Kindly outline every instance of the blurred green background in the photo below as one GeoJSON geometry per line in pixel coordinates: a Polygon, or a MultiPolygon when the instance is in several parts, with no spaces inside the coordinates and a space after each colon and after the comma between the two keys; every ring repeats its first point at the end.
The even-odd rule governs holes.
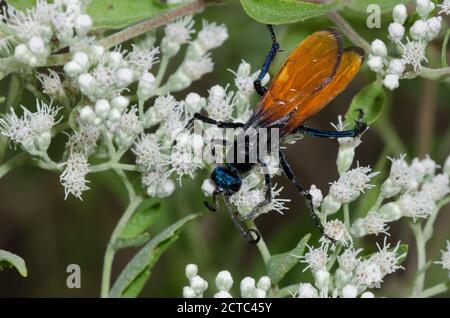
{"type": "MultiPolygon", "coordinates": [[[[0,180],[0,247],[22,256],[28,265],[29,277],[23,278],[14,270],[0,271],[0,297],[95,297],[99,295],[103,255],[110,235],[126,204],[126,195],[118,178],[112,173],[103,173],[89,176],[91,190],[83,194],[83,201],[70,197],[64,201],[64,191],[56,174],[33,167],[22,167],[13,171],[0,180]],[[67,289],[66,284],[66,269],[69,264],[80,264],[82,289],[67,289]]],[[[153,270],[151,277],[141,295],[145,297],[180,297],[182,288],[187,282],[183,271],[186,264],[195,262],[199,267],[200,275],[212,283],[217,272],[226,269],[232,273],[236,284],[231,291],[235,294],[241,279],[248,275],[256,278],[265,274],[264,264],[255,246],[246,244],[240,237],[226,214],[206,212],[202,204],[204,198],[200,188],[202,181],[209,175],[205,172],[194,180],[185,180],[175,194],[163,202],[163,210],[151,233],[157,233],[167,225],[188,214],[199,211],[205,214],[182,229],[180,238],[161,258],[153,270]]],[[[446,139],[450,113],[448,84],[428,83],[421,79],[401,82],[400,88],[390,95],[390,101],[376,125],[364,135],[362,144],[357,150],[356,159],[362,165],[374,165],[385,147],[382,136],[384,116],[390,120],[406,146],[410,159],[419,152],[427,152],[441,164],[450,151],[450,140],[446,139]],[[424,90],[431,90],[434,100],[433,105],[432,138],[420,139],[424,90]]],[[[203,18],[225,24],[229,27],[229,38],[222,47],[213,52],[215,71],[204,77],[190,89],[204,96],[212,85],[232,83],[233,75],[227,69],[236,70],[242,58],[250,62],[255,70],[260,67],[270,46],[270,40],[266,28],[247,17],[238,5],[208,8],[196,17],[198,28],[203,18]]],[[[301,199],[290,184],[281,176],[274,181],[284,187],[282,198],[291,198],[290,209],[284,216],[275,212],[259,217],[256,222],[271,251],[277,253],[293,248],[301,237],[311,231],[313,236],[309,244],[317,242],[319,234],[315,228],[301,199]]],[[[338,144],[334,141],[308,137],[287,148],[287,155],[301,182],[306,186],[316,184],[325,194],[329,183],[338,177],[335,165],[338,144]]],[[[338,114],[344,114],[353,96],[374,78],[373,73],[364,68],[348,89],[317,116],[308,122],[309,126],[326,129],[330,128],[329,122],[336,122],[338,114]]],[[[282,46],[287,51],[278,55],[272,71],[277,69],[292,47],[314,30],[333,25],[325,16],[301,23],[275,28],[282,46]]],[[[415,270],[415,248],[410,245],[410,252],[404,266],[408,269],[387,277],[382,287],[383,295],[401,296],[407,295],[415,270]]],[[[435,260],[440,259],[440,252],[449,236],[450,218],[449,207],[445,207],[437,220],[435,233],[427,248],[428,256],[435,260]]],[[[381,29],[367,29],[365,25],[366,16],[361,14],[343,13],[352,25],[369,41],[378,37],[385,38],[390,16],[383,16],[381,29]]],[[[409,244],[413,242],[408,226],[400,221],[391,225],[389,241],[395,243],[399,240],[409,244]]],[[[302,273],[303,265],[297,265],[282,282],[291,283],[311,280],[310,273],[302,273]]],[[[130,249],[118,253],[114,264],[113,277],[117,275],[136,250],[130,249]]],[[[427,285],[447,279],[447,273],[438,265],[431,265],[427,285]]],[[[52,145],[53,157],[58,158],[64,143],[64,136],[59,136],[52,145]]],[[[24,91],[22,105],[34,104],[32,95],[24,91]]],[[[428,53],[438,59],[440,44],[438,40],[428,53]]],[[[10,78],[6,78],[0,85],[0,94],[6,95],[10,78]]],[[[354,203],[351,207],[352,217],[366,211],[354,203]]],[[[376,189],[367,192],[368,199],[376,189]]],[[[367,246],[374,246],[372,237],[367,246]]],[[[393,149],[392,156],[401,149],[393,149]]],[[[184,96],[187,92],[181,92],[178,97],[184,96]]],[[[129,154],[127,160],[133,161],[129,154]]]]}

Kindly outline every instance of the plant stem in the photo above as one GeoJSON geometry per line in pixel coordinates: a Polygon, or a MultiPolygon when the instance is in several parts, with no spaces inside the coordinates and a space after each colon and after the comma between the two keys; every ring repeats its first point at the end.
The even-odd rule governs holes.
{"type": "Polygon", "coordinates": [[[118,163],[110,161],[107,162],[92,166],[89,168],[89,172],[94,173],[106,171],[110,169],[116,169],[128,171],[136,171],[136,169],[137,169],[135,165],[119,163],[118,163]]]}
{"type": "Polygon", "coordinates": [[[418,296],[420,298],[429,298],[439,294],[447,291],[448,289],[447,285],[445,283],[441,283],[426,289],[421,292],[418,296]]]}
{"type": "Polygon", "coordinates": [[[349,205],[350,204],[346,203],[343,205],[343,209],[344,223],[345,227],[349,234],[350,232],[350,220],[349,205]]]}
{"type": "MultiPolygon", "coordinates": [[[[261,255],[266,266],[267,266],[268,262],[271,257],[270,251],[269,250],[262,236],[261,237],[258,243],[256,244],[259,251],[261,255]]],[[[254,221],[247,221],[246,223],[249,228],[253,228],[259,232],[260,233],[255,224],[254,221]]]]}
{"type": "Polygon", "coordinates": [[[155,83],[155,87],[159,87],[164,76],[165,75],[170,58],[166,55],[163,55],[161,61],[156,78],[155,83]]]}
{"type": "Polygon", "coordinates": [[[23,152],[10,159],[0,166],[0,178],[1,178],[14,168],[21,165],[22,164],[27,161],[30,157],[27,153],[23,152]]]}
{"type": "Polygon", "coordinates": [[[450,29],[448,29],[444,38],[444,40],[442,45],[441,56],[441,62],[443,67],[447,67],[447,48],[450,35],[450,29]]]}
{"type": "MultiPolygon", "coordinates": [[[[102,273],[101,294],[101,298],[107,298],[109,295],[111,277],[112,265],[114,257],[116,250],[116,243],[128,221],[129,221],[136,209],[138,205],[142,202],[142,198],[139,196],[135,196],[130,198],[129,204],[116,226],[112,234],[108,244],[106,250],[104,257],[104,261],[102,273]]],[[[125,185],[129,183],[128,179],[125,185]]]]}
{"type": "Polygon", "coordinates": [[[328,13],[328,16],[336,26],[338,26],[341,31],[356,45],[359,46],[364,49],[366,53],[370,53],[370,44],[363,37],[358,34],[355,30],[337,11],[328,13]]]}
{"type": "Polygon", "coordinates": [[[413,287],[412,297],[417,297],[422,291],[424,286],[425,280],[425,270],[423,270],[426,265],[426,253],[425,251],[426,243],[424,239],[420,224],[412,224],[411,227],[415,238],[417,253],[417,270],[420,274],[416,278],[414,282],[413,287]]]}

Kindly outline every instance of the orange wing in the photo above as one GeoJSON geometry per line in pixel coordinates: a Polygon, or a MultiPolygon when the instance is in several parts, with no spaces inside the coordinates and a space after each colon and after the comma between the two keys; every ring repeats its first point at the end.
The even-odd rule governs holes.
{"type": "Polygon", "coordinates": [[[291,53],[273,80],[271,85],[264,96],[258,104],[255,111],[246,124],[244,128],[255,127],[266,127],[271,125],[278,121],[285,119],[312,98],[316,93],[324,88],[333,78],[341,61],[343,50],[341,37],[337,30],[333,29],[327,29],[322,31],[316,32],[309,36],[296,47],[291,53]]]}
{"type": "Polygon", "coordinates": [[[341,63],[332,81],[321,90],[315,93],[306,103],[298,104],[296,105],[297,109],[288,122],[281,129],[280,136],[284,136],[303,123],[303,122],[317,113],[322,109],[346,88],[358,72],[364,59],[364,51],[360,48],[345,48],[342,58],[341,63]]]}

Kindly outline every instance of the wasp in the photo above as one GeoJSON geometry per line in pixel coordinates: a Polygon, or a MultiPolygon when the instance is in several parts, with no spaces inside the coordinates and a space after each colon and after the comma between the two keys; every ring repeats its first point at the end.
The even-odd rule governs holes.
{"type": "MultiPolygon", "coordinates": [[[[253,113],[245,123],[227,122],[217,121],[197,112],[188,123],[186,128],[191,128],[196,120],[222,128],[241,128],[244,133],[251,129],[278,128],[278,139],[297,133],[310,136],[330,138],[356,137],[361,135],[368,127],[362,120],[363,116],[362,110],[353,129],[340,131],[328,131],[311,128],[302,124],[315,115],[329,103],[348,86],[359,70],[364,59],[364,52],[361,48],[355,47],[343,48],[342,37],[336,29],[330,28],[313,33],[301,42],[291,53],[271,82],[268,88],[264,87],[261,83],[277,53],[281,51],[272,26],[268,25],[272,41],[272,46],[265,60],[259,75],[253,84],[256,91],[261,97],[253,113]]],[[[240,222],[256,217],[262,208],[272,201],[272,175],[263,168],[265,184],[265,200],[260,203],[247,215],[243,217],[232,211],[230,197],[241,189],[242,181],[242,174],[247,173],[257,164],[265,168],[265,163],[258,157],[256,163],[248,160],[250,149],[255,147],[248,137],[240,148],[235,140],[233,145],[235,149],[232,154],[234,160],[227,160],[225,164],[215,167],[211,175],[212,180],[216,187],[213,196],[215,208],[205,201],[206,206],[213,211],[218,210],[218,194],[223,195],[227,210],[235,226],[244,238],[250,243],[257,243],[261,235],[254,229],[248,229],[240,222]],[[236,160],[239,155],[245,159],[240,161],[236,160]]],[[[317,226],[324,235],[323,227],[318,217],[314,212],[310,193],[301,185],[290,166],[284,153],[279,149],[279,166],[284,174],[292,183],[298,192],[305,200],[311,214],[317,226]]]]}

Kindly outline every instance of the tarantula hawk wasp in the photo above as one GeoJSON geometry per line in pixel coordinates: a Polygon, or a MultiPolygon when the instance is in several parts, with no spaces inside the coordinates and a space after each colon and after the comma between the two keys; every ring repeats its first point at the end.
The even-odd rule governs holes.
{"type": "MultiPolygon", "coordinates": [[[[275,128],[279,130],[278,136],[280,139],[290,134],[297,133],[312,136],[330,138],[355,137],[360,135],[367,129],[367,125],[362,120],[363,114],[361,110],[353,129],[342,131],[326,131],[308,127],[302,124],[322,109],[348,86],[359,70],[364,58],[364,52],[361,48],[353,47],[343,49],[342,38],[336,29],[330,28],[313,33],[300,43],[291,53],[267,89],[261,83],[277,53],[281,51],[274,32],[272,26],[268,25],[272,41],[272,45],[258,77],[254,82],[254,87],[257,93],[262,97],[258,103],[255,110],[246,123],[223,122],[214,120],[197,112],[185,127],[190,130],[196,120],[222,128],[241,128],[245,132],[251,129],[275,128]]],[[[265,200],[260,203],[247,215],[243,217],[232,211],[230,200],[230,196],[239,191],[242,184],[241,174],[248,172],[257,164],[265,168],[264,162],[259,157],[256,163],[249,161],[249,150],[252,146],[247,137],[243,146],[239,146],[235,140],[232,160],[215,168],[210,176],[216,187],[213,196],[215,207],[205,202],[206,207],[215,212],[219,207],[217,195],[222,194],[227,206],[227,211],[237,229],[249,243],[257,243],[261,235],[254,229],[247,229],[240,221],[251,219],[257,216],[260,210],[272,201],[272,175],[264,169],[265,185],[265,200]],[[235,159],[240,155],[246,160],[239,162],[235,159]]],[[[313,208],[311,195],[300,183],[293,172],[283,152],[279,150],[279,164],[283,173],[293,184],[301,196],[305,199],[313,220],[324,235],[323,227],[313,208]]]]}

